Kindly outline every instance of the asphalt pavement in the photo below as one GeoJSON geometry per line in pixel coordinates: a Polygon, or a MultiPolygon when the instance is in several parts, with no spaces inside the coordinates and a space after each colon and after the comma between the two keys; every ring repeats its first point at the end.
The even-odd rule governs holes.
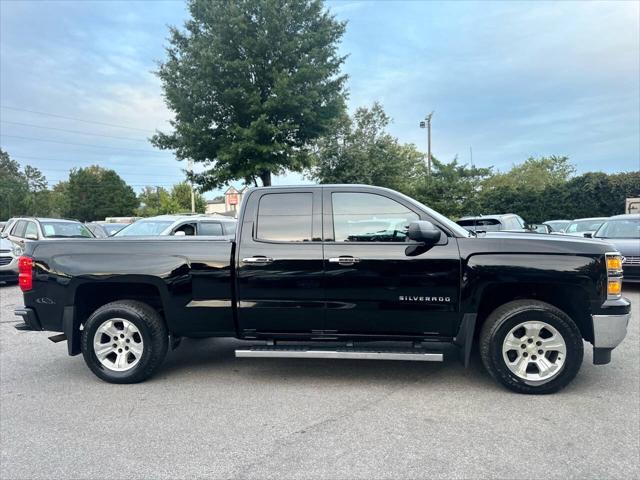
{"type": "Polygon", "coordinates": [[[483,369],[476,350],[468,370],[455,362],[428,364],[421,362],[316,360],[306,359],[235,359],[233,352],[239,341],[223,339],[187,340],[168,357],[160,372],[148,382],[135,385],[110,385],[95,378],[80,357],[68,357],[65,343],[50,343],[45,332],[18,332],[13,328],[18,319],[11,311],[23,301],[17,286],[0,286],[0,479],[68,478],[122,479],[127,478],[358,478],[363,479],[394,478],[638,478],[640,470],[640,288],[624,290],[635,305],[629,332],[608,366],[593,366],[590,345],[586,344],[584,365],[574,382],[558,394],[546,396],[527,396],[511,393],[493,382],[483,369]]]}

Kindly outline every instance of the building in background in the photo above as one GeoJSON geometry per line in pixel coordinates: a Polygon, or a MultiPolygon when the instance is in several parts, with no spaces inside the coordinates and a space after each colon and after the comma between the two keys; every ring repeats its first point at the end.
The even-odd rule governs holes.
{"type": "Polygon", "coordinates": [[[640,198],[627,198],[626,200],[625,211],[626,214],[635,214],[640,213],[640,198]]]}
{"type": "Polygon", "coordinates": [[[239,190],[231,186],[225,191],[225,192],[222,198],[220,197],[207,201],[206,210],[205,210],[207,214],[211,214],[215,213],[228,215],[231,216],[235,216],[238,210],[243,197],[249,187],[246,186],[239,190]]]}

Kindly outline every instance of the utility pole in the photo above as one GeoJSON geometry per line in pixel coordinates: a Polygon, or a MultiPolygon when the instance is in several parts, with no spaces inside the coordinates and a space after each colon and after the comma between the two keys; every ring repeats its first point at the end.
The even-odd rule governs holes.
{"type": "MultiPolygon", "coordinates": [[[[195,197],[193,183],[194,182],[190,181],[191,199],[191,213],[195,213],[195,197]]],[[[188,162],[189,173],[193,174],[193,160],[189,159],[188,162]]]]}
{"type": "Polygon", "coordinates": [[[474,166],[473,159],[473,155],[472,146],[470,146],[470,164],[472,168],[474,166]]]}
{"type": "Polygon", "coordinates": [[[420,128],[427,128],[427,148],[428,152],[427,155],[427,159],[428,175],[431,176],[431,166],[432,162],[431,149],[431,122],[432,116],[434,112],[433,111],[426,116],[424,121],[419,122],[420,128]]]}

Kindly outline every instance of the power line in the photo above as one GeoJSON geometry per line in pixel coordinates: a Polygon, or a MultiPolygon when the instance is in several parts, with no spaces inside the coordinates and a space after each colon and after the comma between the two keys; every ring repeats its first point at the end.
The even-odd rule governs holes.
{"type": "MultiPolygon", "coordinates": [[[[20,159],[33,160],[39,160],[55,162],[76,163],[82,163],[90,165],[96,165],[100,160],[80,160],[64,159],[60,159],[45,157],[23,155],[19,155],[11,154],[12,158],[20,159]]],[[[152,163],[146,162],[143,166],[147,167],[154,166],[160,167],[165,166],[170,166],[169,164],[163,163],[152,163]]],[[[111,161],[108,163],[113,163],[114,167],[118,167],[122,166],[111,161]]],[[[134,157],[138,155],[136,155],[129,155],[134,157]]]]}
{"type": "Polygon", "coordinates": [[[123,150],[128,151],[143,152],[149,154],[164,154],[164,152],[151,151],[140,149],[135,149],[129,148],[100,145],[70,142],[55,140],[38,138],[38,137],[21,136],[13,135],[0,134],[0,137],[12,138],[30,140],[60,144],[80,146],[96,148],[109,149],[123,150]]]}
{"type": "MultiPolygon", "coordinates": [[[[75,167],[72,167],[68,169],[58,168],[51,168],[47,167],[41,168],[35,167],[42,171],[64,172],[68,172],[75,167]]],[[[136,173],[116,172],[120,176],[150,176],[146,173],[136,173]]],[[[171,175],[153,174],[154,177],[176,178],[176,175],[171,175]]],[[[110,169],[116,171],[112,168],[108,168],[110,169]]],[[[89,167],[84,167],[87,168],[89,167]]]]}
{"type": "Polygon", "coordinates": [[[65,119],[75,121],[106,126],[125,129],[139,131],[149,133],[155,133],[155,131],[128,126],[121,125],[95,121],[83,119],[56,114],[51,113],[32,110],[19,108],[0,105],[0,108],[8,110],[26,112],[34,114],[47,116],[65,119]]]}
{"type": "Polygon", "coordinates": [[[0,123],[3,123],[13,125],[24,126],[42,129],[58,131],[91,136],[96,136],[115,139],[119,139],[138,142],[143,142],[147,143],[148,140],[137,139],[126,137],[108,135],[96,133],[85,132],[74,130],[65,129],[53,127],[42,126],[33,124],[0,120],[0,123]]]}

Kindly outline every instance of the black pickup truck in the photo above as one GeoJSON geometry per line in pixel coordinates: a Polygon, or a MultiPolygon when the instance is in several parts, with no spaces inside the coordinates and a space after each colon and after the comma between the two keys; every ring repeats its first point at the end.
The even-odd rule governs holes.
{"type": "Polygon", "coordinates": [[[242,204],[235,241],[194,238],[119,238],[31,242],[19,262],[19,281],[26,305],[15,312],[25,321],[17,329],[61,332],[50,339],[67,342],[69,355],[82,353],[88,366],[101,379],[116,383],[140,382],[159,368],[170,347],[176,347],[182,337],[235,337],[249,342],[235,353],[239,357],[333,358],[436,361],[457,356],[467,365],[473,343],[477,343],[484,366],[495,379],[512,390],[525,393],[550,393],[563,387],[575,377],[583,361],[583,339],[594,345],[594,364],[609,363],[612,351],[624,338],[630,316],[630,302],[621,295],[621,257],[611,245],[597,240],[519,233],[473,234],[413,199],[385,188],[351,185],[255,188],[247,193],[242,204]]]}

